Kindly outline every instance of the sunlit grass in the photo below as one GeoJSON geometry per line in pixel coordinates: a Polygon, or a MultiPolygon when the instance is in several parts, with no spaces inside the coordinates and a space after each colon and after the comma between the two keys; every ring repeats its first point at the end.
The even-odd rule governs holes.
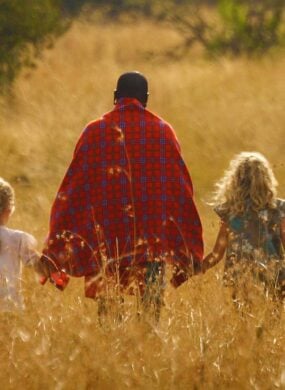
{"type": "MultiPolygon", "coordinates": [[[[135,302],[131,299],[127,300],[122,323],[109,322],[106,329],[100,328],[97,320],[95,303],[82,298],[76,282],[70,287],[70,291],[61,295],[52,293],[50,286],[44,291],[37,286],[33,292],[29,292],[27,302],[29,309],[21,315],[1,316],[1,364],[0,383],[7,384],[10,379],[13,388],[36,388],[41,385],[47,388],[131,388],[179,388],[266,388],[270,385],[281,388],[284,383],[284,335],[280,321],[272,315],[273,307],[272,303],[263,301],[261,294],[256,293],[257,304],[253,306],[252,311],[242,316],[234,310],[228,293],[221,288],[221,282],[211,273],[202,281],[199,277],[181,288],[179,293],[169,290],[166,295],[166,305],[163,311],[160,326],[155,326],[150,322],[138,321],[135,310],[135,302]]],[[[28,280],[31,288],[32,281],[28,280]]]]}
{"type": "MultiPolygon", "coordinates": [[[[54,49],[45,53],[37,70],[30,74],[24,73],[15,86],[15,96],[1,106],[0,131],[0,175],[13,184],[16,190],[17,209],[10,225],[34,233],[41,245],[47,231],[50,205],[69,162],[77,139],[86,123],[112,108],[112,94],[118,75],[125,70],[138,69],[145,73],[150,83],[149,108],[163,117],[173,125],[181,143],[183,154],[193,178],[197,202],[203,220],[207,250],[211,248],[218,225],[218,221],[206,202],[213,187],[213,182],[222,174],[233,154],[245,150],[261,151],[271,161],[280,184],[280,196],[285,196],[284,137],[285,112],[284,107],[285,93],[283,85],[285,62],[285,53],[275,53],[263,60],[227,59],[211,62],[193,55],[176,63],[160,57],[149,58],[145,53],[157,49],[161,50],[179,39],[174,33],[142,21],[135,26],[75,24],[71,30],[58,41],[54,49]]],[[[242,315],[235,310],[230,298],[230,292],[222,286],[222,264],[203,276],[196,277],[177,290],[167,287],[165,301],[159,326],[137,319],[135,302],[132,297],[127,299],[122,323],[118,324],[110,319],[107,330],[98,325],[96,303],[83,297],[82,280],[73,280],[63,294],[50,285],[41,288],[30,270],[25,270],[23,286],[27,309],[22,313],[8,315],[1,312],[0,339],[0,383],[3,388],[92,389],[156,388],[171,389],[221,389],[281,388],[285,386],[285,353],[284,316],[278,320],[273,314],[275,305],[269,300],[264,300],[262,292],[253,286],[255,303],[250,313],[242,315]]]]}

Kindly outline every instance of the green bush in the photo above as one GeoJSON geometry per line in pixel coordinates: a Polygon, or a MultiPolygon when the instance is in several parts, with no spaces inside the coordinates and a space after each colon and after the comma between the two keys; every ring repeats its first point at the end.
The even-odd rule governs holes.
{"type": "Polygon", "coordinates": [[[271,47],[279,43],[281,36],[282,15],[284,8],[284,0],[125,0],[0,0],[0,93],[8,90],[23,66],[33,66],[35,57],[39,54],[42,48],[52,44],[54,37],[66,30],[69,23],[66,16],[75,17],[85,5],[101,11],[108,18],[118,18],[123,13],[128,12],[139,16],[143,15],[152,18],[161,22],[166,21],[170,22],[170,28],[176,28],[184,39],[181,48],[177,48],[171,52],[182,54],[197,41],[210,53],[215,54],[229,53],[236,55],[243,53],[250,55],[257,53],[263,53],[271,47]],[[217,11],[218,21],[214,26],[200,11],[205,4],[210,6],[217,11]]]}
{"type": "Polygon", "coordinates": [[[222,31],[217,33],[209,43],[208,50],[215,52],[229,52],[235,55],[243,53],[250,54],[260,52],[264,52],[271,47],[279,43],[280,33],[280,28],[282,20],[282,13],[284,6],[284,0],[260,0],[256,1],[232,0],[219,0],[218,10],[222,24],[222,31]]]}
{"type": "Polygon", "coordinates": [[[252,55],[265,53],[270,48],[282,42],[282,33],[283,13],[285,5],[284,0],[217,0],[216,4],[213,1],[211,8],[215,15],[215,23],[206,15],[201,10],[203,9],[197,0],[184,1],[180,7],[174,6],[173,1],[168,1],[169,8],[160,14],[160,18],[170,23],[171,27],[176,29],[183,38],[183,44],[175,51],[180,55],[184,55],[187,50],[198,41],[205,48],[208,53],[215,55],[224,54],[228,53],[234,55],[238,55],[243,54],[252,55]]]}
{"type": "Polygon", "coordinates": [[[0,88],[2,93],[8,90],[20,70],[24,66],[33,66],[33,60],[35,55],[39,54],[41,47],[52,44],[52,38],[64,30],[64,23],[62,23],[61,13],[59,1],[55,0],[0,0],[0,40],[1,44],[0,49],[0,88]]]}

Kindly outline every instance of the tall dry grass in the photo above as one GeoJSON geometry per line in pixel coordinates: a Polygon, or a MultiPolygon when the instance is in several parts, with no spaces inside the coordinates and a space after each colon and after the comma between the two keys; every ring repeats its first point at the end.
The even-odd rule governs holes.
{"type": "MultiPolygon", "coordinates": [[[[173,32],[145,21],[132,25],[97,25],[77,21],[67,34],[57,42],[53,50],[45,52],[36,70],[30,73],[25,71],[16,83],[14,97],[1,103],[0,132],[0,174],[15,186],[17,198],[17,209],[10,226],[30,231],[42,242],[47,231],[49,211],[53,197],[70,160],[75,143],[86,123],[112,108],[112,93],[119,73],[136,68],[147,75],[150,85],[149,108],[169,121],[175,128],[194,182],[197,203],[202,217],[205,233],[206,250],[211,249],[218,224],[217,219],[206,203],[216,179],[221,175],[234,154],[243,150],[256,150],[265,154],[272,163],[280,184],[280,195],[285,197],[284,136],[284,82],[285,52],[274,52],[263,60],[232,60],[224,58],[212,63],[195,53],[177,62],[149,53],[163,50],[178,41],[179,37],[173,32]]],[[[119,325],[111,322],[107,329],[101,329],[97,323],[96,304],[83,298],[81,280],[73,280],[65,292],[61,294],[51,286],[40,287],[29,270],[25,271],[23,284],[27,307],[25,312],[17,314],[0,314],[0,388],[33,389],[123,389],[127,388],[162,389],[258,389],[285,388],[285,357],[284,314],[280,320],[273,316],[273,303],[262,298],[262,292],[253,288],[255,304],[251,311],[241,316],[232,305],[229,294],[222,286],[222,264],[202,277],[196,277],[177,290],[166,288],[166,303],[159,326],[137,321],[132,298],[126,301],[124,321],[119,325]]]]}

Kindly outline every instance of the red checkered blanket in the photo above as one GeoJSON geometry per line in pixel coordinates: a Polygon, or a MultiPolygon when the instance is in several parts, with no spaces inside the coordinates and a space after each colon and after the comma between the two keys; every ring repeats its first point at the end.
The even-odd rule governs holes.
{"type": "Polygon", "coordinates": [[[136,99],[122,98],[113,110],[98,120],[90,123],[83,132],[75,149],[73,158],[61,185],[51,210],[50,229],[43,254],[58,268],[73,276],[85,276],[88,282],[86,292],[87,296],[95,296],[102,285],[103,275],[116,276],[122,286],[126,288],[136,279],[143,286],[143,266],[150,261],[171,262],[177,266],[173,281],[173,285],[178,285],[187,278],[179,276],[180,270],[186,271],[193,262],[201,261],[203,254],[202,227],[193,199],[191,179],[180,152],[180,148],[174,132],[170,125],[144,108],[136,99]]]}

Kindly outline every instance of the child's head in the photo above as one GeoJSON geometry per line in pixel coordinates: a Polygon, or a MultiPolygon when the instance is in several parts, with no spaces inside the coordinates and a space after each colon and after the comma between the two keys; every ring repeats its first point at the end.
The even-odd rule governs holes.
{"type": "Polygon", "coordinates": [[[0,179],[0,221],[5,224],[5,219],[9,219],[8,218],[13,211],[14,209],[14,199],[15,199],[14,195],[14,191],[10,184],[1,178],[0,179]]]}
{"type": "Polygon", "coordinates": [[[246,207],[250,206],[254,210],[258,211],[266,207],[274,208],[276,204],[276,188],[278,184],[268,161],[262,154],[255,152],[242,152],[235,157],[230,163],[229,169],[225,173],[224,177],[217,183],[217,189],[215,199],[215,205],[223,205],[230,214],[236,215],[244,212],[246,207]]]}

